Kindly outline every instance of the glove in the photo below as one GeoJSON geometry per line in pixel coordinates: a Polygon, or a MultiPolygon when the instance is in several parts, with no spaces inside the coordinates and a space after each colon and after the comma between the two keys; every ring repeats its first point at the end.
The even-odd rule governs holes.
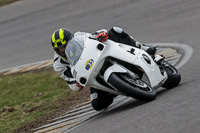
{"type": "Polygon", "coordinates": [[[79,83],[76,81],[76,86],[80,88],[81,89],[84,87],[79,83]]]}
{"type": "Polygon", "coordinates": [[[97,40],[101,42],[105,42],[107,40],[108,36],[106,32],[102,32],[98,34],[97,35],[97,40]]]}

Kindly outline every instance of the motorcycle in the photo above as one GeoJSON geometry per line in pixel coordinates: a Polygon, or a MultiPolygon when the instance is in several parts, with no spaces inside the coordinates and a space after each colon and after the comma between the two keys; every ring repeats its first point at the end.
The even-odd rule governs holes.
{"type": "Polygon", "coordinates": [[[161,87],[164,87],[168,89],[175,87],[180,83],[181,76],[177,69],[169,63],[163,59],[162,55],[156,55],[154,60],[147,52],[141,49],[120,43],[117,43],[109,39],[102,43],[89,36],[84,37],[84,43],[80,43],[73,38],[67,46],[65,52],[68,59],[71,65],[71,72],[73,76],[76,80],[81,85],[85,87],[92,87],[98,89],[117,95],[122,95],[129,96],[138,100],[147,102],[156,99],[156,90],[161,87]]]}

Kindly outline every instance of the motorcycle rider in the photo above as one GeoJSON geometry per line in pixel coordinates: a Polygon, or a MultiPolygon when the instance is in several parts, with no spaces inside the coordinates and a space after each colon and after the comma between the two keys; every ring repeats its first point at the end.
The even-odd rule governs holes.
{"type": "MultiPolygon", "coordinates": [[[[70,64],[65,55],[65,48],[72,38],[76,38],[76,42],[77,41],[81,43],[84,43],[84,37],[87,35],[95,37],[98,41],[103,42],[107,40],[108,39],[121,43],[133,46],[144,50],[148,53],[153,57],[154,56],[156,51],[156,47],[149,47],[144,45],[137,41],[132,37],[130,36],[120,28],[118,27],[114,27],[109,30],[108,31],[104,29],[97,31],[93,34],[82,32],[77,32],[73,34],[67,29],[63,28],[61,28],[57,30],[52,34],[51,43],[55,52],[54,53],[54,60],[53,67],[55,71],[56,72],[65,80],[67,81],[68,85],[71,89],[75,91],[79,91],[83,88],[73,77],[71,73],[71,71],[70,64]]],[[[90,94],[91,104],[94,109],[98,111],[108,107],[111,103],[112,104],[113,100],[116,95],[103,91],[90,87],[90,94]]]]}

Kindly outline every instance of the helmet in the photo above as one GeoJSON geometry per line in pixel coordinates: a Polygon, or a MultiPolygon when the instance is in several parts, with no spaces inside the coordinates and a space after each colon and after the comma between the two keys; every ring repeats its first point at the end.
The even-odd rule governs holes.
{"type": "Polygon", "coordinates": [[[66,47],[66,46],[73,36],[71,32],[67,29],[63,28],[61,28],[57,30],[52,34],[51,43],[55,52],[59,55],[64,58],[66,58],[65,56],[65,52],[61,51],[60,48],[65,47],[66,47]]]}

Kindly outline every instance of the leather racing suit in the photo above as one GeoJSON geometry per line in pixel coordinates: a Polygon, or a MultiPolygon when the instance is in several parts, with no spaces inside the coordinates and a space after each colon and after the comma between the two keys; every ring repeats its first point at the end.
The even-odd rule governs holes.
{"type": "MultiPolygon", "coordinates": [[[[69,88],[73,90],[74,91],[79,91],[81,88],[78,86],[77,85],[75,78],[72,77],[70,65],[67,59],[64,58],[60,56],[55,52],[54,53],[54,60],[53,67],[56,72],[60,75],[60,77],[67,81],[69,88]]],[[[97,31],[93,34],[97,34],[103,31],[106,31],[108,35],[108,39],[110,39],[116,42],[122,43],[136,47],[141,48],[146,51],[148,52],[149,47],[146,46],[140,43],[126,33],[120,28],[116,27],[114,27],[109,30],[108,31],[104,29],[97,31]]],[[[90,90],[90,94],[91,104],[95,110],[99,111],[103,109],[108,107],[113,101],[113,99],[115,96],[114,94],[110,94],[110,93],[99,90],[91,87],[90,90]]],[[[76,32],[73,38],[80,42],[80,43],[84,43],[84,37],[87,35],[92,35],[92,34],[84,32],[76,32]]]]}

